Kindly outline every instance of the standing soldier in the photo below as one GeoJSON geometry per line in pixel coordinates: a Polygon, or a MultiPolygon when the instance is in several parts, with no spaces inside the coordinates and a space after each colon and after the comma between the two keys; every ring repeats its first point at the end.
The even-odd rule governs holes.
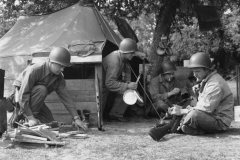
{"type": "Polygon", "coordinates": [[[127,63],[127,60],[131,60],[135,55],[142,59],[144,59],[146,55],[144,53],[138,52],[137,51],[137,43],[133,40],[129,38],[124,38],[121,42],[118,50],[111,53],[104,58],[103,59],[103,101],[102,105],[104,110],[106,104],[108,92],[110,91],[117,92],[117,96],[114,103],[109,115],[110,120],[117,121],[126,122],[127,120],[123,118],[123,116],[128,106],[123,100],[123,94],[126,90],[131,89],[136,90],[138,86],[136,82],[131,82],[131,71],[129,67],[126,63],[127,63]],[[122,78],[121,80],[122,76],[123,74],[123,80],[122,78]]]}
{"type": "MultiPolygon", "coordinates": [[[[14,97],[18,95],[19,103],[20,107],[20,111],[24,117],[28,119],[29,126],[37,125],[40,123],[48,123],[54,120],[51,112],[44,102],[45,99],[51,92],[56,91],[59,97],[66,108],[72,116],[75,123],[76,127],[80,127],[87,131],[87,127],[85,123],[81,121],[79,116],[75,105],[68,92],[66,87],[66,83],[63,77],[62,73],[65,67],[70,67],[71,65],[70,61],[71,57],[69,51],[62,47],[56,47],[51,50],[49,57],[49,60],[43,63],[34,64],[27,67],[19,76],[14,82],[14,86],[19,89],[19,94],[14,94],[7,98],[14,106],[9,106],[8,111],[13,111],[17,109],[14,97]]],[[[17,113],[14,112],[11,119],[10,119],[12,124],[18,117],[17,113]]]]}

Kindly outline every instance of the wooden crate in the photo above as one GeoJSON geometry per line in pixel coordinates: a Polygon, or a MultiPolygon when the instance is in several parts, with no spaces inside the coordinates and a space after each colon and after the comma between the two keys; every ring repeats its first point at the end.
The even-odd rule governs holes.
{"type": "MultiPolygon", "coordinates": [[[[70,95],[72,98],[77,108],[81,110],[86,109],[91,111],[90,120],[90,124],[97,124],[97,116],[96,118],[97,113],[96,94],[95,83],[95,79],[74,79],[70,80],[66,80],[66,85],[70,95]]],[[[56,121],[65,122],[69,124],[73,121],[71,116],[57,95],[56,92],[52,92],[45,100],[46,104],[52,112],[53,116],[56,121]]]]}

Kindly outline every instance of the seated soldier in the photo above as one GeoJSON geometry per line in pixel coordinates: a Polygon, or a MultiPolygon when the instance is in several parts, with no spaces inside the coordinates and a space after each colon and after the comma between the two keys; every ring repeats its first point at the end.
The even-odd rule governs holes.
{"type": "Polygon", "coordinates": [[[33,126],[42,123],[49,123],[54,121],[53,117],[51,112],[44,102],[45,99],[51,92],[56,91],[56,92],[64,105],[71,115],[75,123],[76,127],[80,127],[87,131],[87,125],[82,121],[81,121],[75,105],[67,90],[65,81],[63,77],[62,73],[65,67],[70,67],[71,65],[70,61],[71,57],[69,51],[62,47],[54,47],[50,53],[49,58],[46,62],[29,65],[19,76],[15,81],[13,85],[17,88],[17,92],[13,92],[15,93],[6,99],[11,103],[8,104],[14,104],[8,106],[8,111],[15,112],[10,119],[10,124],[15,124],[14,122],[19,120],[19,115],[23,115],[28,121],[29,126],[33,126]],[[20,102],[16,104],[15,100],[16,95],[20,102]],[[16,113],[17,108],[20,112],[16,113]],[[15,106],[19,104],[19,108],[15,106]]]}
{"type": "Polygon", "coordinates": [[[187,109],[178,109],[181,107],[174,107],[174,111],[176,115],[185,115],[181,127],[182,131],[186,134],[193,135],[198,135],[208,133],[217,133],[228,129],[233,119],[233,114],[234,98],[232,93],[228,85],[224,79],[218,74],[216,70],[213,70],[211,61],[209,55],[205,53],[200,52],[193,55],[190,59],[189,67],[193,70],[194,75],[197,79],[197,82],[201,82],[200,84],[193,87],[194,91],[198,92],[198,101],[194,107],[188,106],[187,109]]]}
{"type": "Polygon", "coordinates": [[[167,105],[166,100],[169,100],[170,103],[175,104],[179,103],[184,99],[182,98],[187,98],[191,95],[192,95],[191,87],[188,79],[186,77],[186,81],[181,81],[177,80],[174,76],[176,69],[175,65],[171,62],[167,61],[162,63],[162,65],[159,76],[152,78],[150,82],[149,91],[155,107],[157,109],[151,108],[150,113],[152,115],[161,115],[161,113],[167,113],[168,109],[171,106],[167,105]],[[187,96],[188,97],[183,97],[183,96],[187,96]]]}

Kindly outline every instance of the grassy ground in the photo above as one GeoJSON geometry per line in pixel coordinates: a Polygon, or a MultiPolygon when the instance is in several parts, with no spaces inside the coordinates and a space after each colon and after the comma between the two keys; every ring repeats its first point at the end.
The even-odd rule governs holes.
{"type": "MultiPolygon", "coordinates": [[[[27,160],[29,159],[40,160],[96,160],[94,159],[103,160],[125,160],[129,159],[144,160],[219,160],[240,160],[240,122],[232,122],[230,129],[226,133],[198,136],[192,136],[181,134],[171,134],[167,135],[159,142],[154,142],[148,134],[149,129],[156,123],[156,119],[133,118],[130,123],[105,123],[104,127],[107,131],[103,132],[99,131],[95,128],[90,129],[88,132],[89,138],[85,139],[64,139],[67,143],[66,145],[60,148],[49,148],[29,146],[20,147],[20,146],[10,149],[1,149],[0,156],[0,160],[27,160]]],[[[230,88],[236,91],[235,87],[235,83],[232,83],[230,88]]]]}
{"type": "Polygon", "coordinates": [[[149,129],[156,123],[154,119],[149,120],[141,118],[135,118],[129,123],[111,123],[109,122],[104,125],[106,131],[103,132],[93,128],[88,131],[89,138],[85,139],[64,139],[68,144],[60,148],[49,148],[39,147],[37,148],[30,146],[21,147],[17,146],[12,149],[1,149],[0,158],[2,160],[26,160],[30,159],[39,160],[76,160],[83,159],[96,160],[94,159],[119,160],[133,159],[140,160],[152,160],[156,159],[163,160],[214,160],[240,160],[240,122],[233,122],[229,131],[224,133],[200,136],[192,136],[180,134],[171,134],[167,135],[159,142],[154,142],[148,134],[149,129]]]}

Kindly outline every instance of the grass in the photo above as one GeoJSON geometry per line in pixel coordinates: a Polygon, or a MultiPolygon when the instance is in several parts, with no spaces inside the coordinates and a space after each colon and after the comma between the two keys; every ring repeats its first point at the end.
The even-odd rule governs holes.
{"type": "Polygon", "coordinates": [[[155,124],[155,120],[151,119],[150,120],[137,118],[132,120],[130,123],[112,123],[108,122],[104,126],[106,130],[104,133],[94,128],[88,131],[89,139],[66,139],[68,144],[60,148],[50,148],[38,147],[38,148],[27,146],[27,148],[23,148],[18,146],[12,149],[1,149],[0,159],[9,160],[26,160],[30,159],[39,160],[72,160],[87,159],[92,160],[99,159],[124,160],[128,159],[147,160],[152,160],[156,159],[163,160],[184,160],[182,159],[191,160],[236,160],[240,159],[240,154],[239,150],[240,146],[240,122],[233,122],[230,130],[224,133],[200,136],[193,136],[181,134],[171,134],[167,135],[159,142],[154,142],[148,134],[149,129],[155,124]]]}
{"type": "MultiPolygon", "coordinates": [[[[131,160],[176,160],[240,160],[240,122],[232,122],[230,129],[226,133],[197,136],[193,136],[181,134],[170,134],[165,136],[160,142],[154,142],[148,134],[149,129],[157,122],[153,119],[133,118],[130,123],[111,123],[109,122],[104,124],[105,132],[98,131],[95,127],[88,131],[89,138],[85,139],[64,139],[68,143],[64,147],[58,148],[44,148],[44,146],[39,147],[27,145],[23,146],[15,146],[15,148],[9,149],[1,149],[0,156],[0,160],[79,160],[131,160]]],[[[229,81],[230,87],[236,97],[236,83],[229,81]]]]}

